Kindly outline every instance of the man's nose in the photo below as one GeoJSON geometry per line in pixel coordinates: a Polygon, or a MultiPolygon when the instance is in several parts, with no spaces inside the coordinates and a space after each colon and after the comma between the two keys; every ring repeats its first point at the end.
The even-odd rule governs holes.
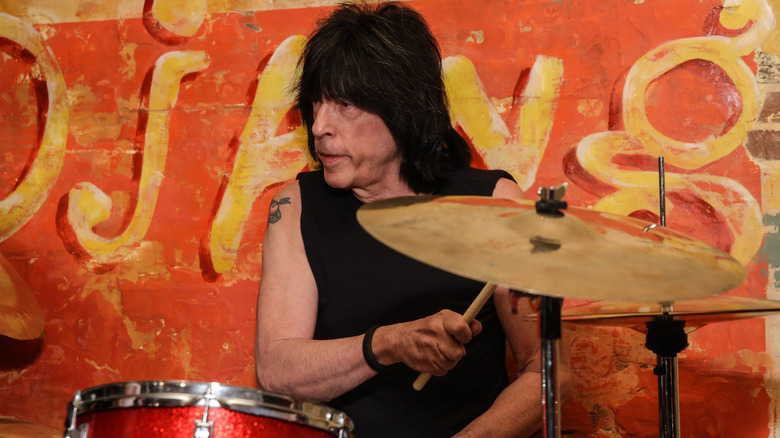
{"type": "Polygon", "coordinates": [[[314,105],[313,110],[313,114],[314,122],[312,126],[312,132],[315,137],[321,137],[327,135],[332,134],[332,105],[327,102],[322,102],[318,105],[314,105]]]}

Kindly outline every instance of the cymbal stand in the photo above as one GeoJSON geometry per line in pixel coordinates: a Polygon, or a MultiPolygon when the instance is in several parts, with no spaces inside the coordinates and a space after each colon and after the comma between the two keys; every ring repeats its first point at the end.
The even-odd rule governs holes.
{"type": "MultiPolygon", "coordinates": [[[[673,309],[671,303],[662,303],[663,316],[659,316],[647,323],[646,347],[656,354],[657,362],[654,373],[658,378],[658,386],[660,434],[660,438],[678,438],[680,434],[679,413],[679,402],[678,365],[677,354],[688,347],[687,336],[684,329],[685,321],[676,320],[670,315],[673,309]]],[[[659,157],[659,186],[660,208],[660,225],[666,227],[665,202],[664,163],[663,157],[659,157]]],[[[644,231],[649,231],[652,226],[644,231]]]]}
{"type": "MultiPolygon", "coordinates": [[[[561,434],[560,419],[560,407],[557,397],[559,393],[558,368],[558,350],[561,337],[561,311],[563,298],[540,296],[539,315],[542,362],[542,379],[543,429],[545,438],[560,438],[561,434]]],[[[566,190],[567,184],[559,186],[539,189],[538,194],[540,199],[536,204],[536,209],[539,214],[554,215],[563,215],[560,210],[567,208],[567,203],[562,198],[566,190]]],[[[555,242],[544,242],[548,245],[555,245],[555,242]]]]}
{"type": "Polygon", "coordinates": [[[687,336],[684,329],[685,321],[674,319],[669,315],[672,310],[671,305],[663,304],[664,314],[646,323],[647,328],[646,343],[647,348],[654,352],[657,358],[657,365],[654,370],[654,374],[658,377],[658,388],[660,431],[660,438],[676,438],[680,437],[678,379],[677,375],[678,367],[677,354],[688,347],[687,336]]]}
{"type": "Polygon", "coordinates": [[[558,349],[561,336],[561,310],[563,299],[551,297],[540,296],[539,315],[542,350],[542,367],[543,421],[544,437],[549,438],[557,438],[561,437],[560,407],[557,397],[559,392],[558,369],[558,349]]]}

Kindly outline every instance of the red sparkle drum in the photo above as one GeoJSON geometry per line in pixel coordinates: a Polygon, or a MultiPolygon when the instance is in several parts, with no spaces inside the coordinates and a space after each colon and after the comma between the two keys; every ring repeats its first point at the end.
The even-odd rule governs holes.
{"type": "Polygon", "coordinates": [[[345,414],[320,404],[297,401],[285,395],[248,388],[210,383],[179,381],[132,381],[99,386],[76,392],[70,404],[64,438],[142,437],[232,438],[245,437],[280,438],[296,437],[307,438],[347,438],[353,428],[353,423],[345,414]]]}

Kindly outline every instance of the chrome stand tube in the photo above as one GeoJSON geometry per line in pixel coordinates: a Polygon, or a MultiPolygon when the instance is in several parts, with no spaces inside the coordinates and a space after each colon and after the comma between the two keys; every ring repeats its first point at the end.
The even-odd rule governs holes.
{"type": "Polygon", "coordinates": [[[659,402],[660,434],[660,438],[678,438],[680,434],[679,411],[679,399],[677,370],[678,364],[677,357],[668,357],[658,356],[658,363],[657,372],[658,376],[659,402]]]}
{"type": "Polygon", "coordinates": [[[540,297],[540,325],[542,356],[543,429],[545,438],[560,438],[561,434],[560,419],[560,407],[558,399],[559,390],[558,371],[558,347],[561,336],[561,314],[562,298],[540,297]]]}

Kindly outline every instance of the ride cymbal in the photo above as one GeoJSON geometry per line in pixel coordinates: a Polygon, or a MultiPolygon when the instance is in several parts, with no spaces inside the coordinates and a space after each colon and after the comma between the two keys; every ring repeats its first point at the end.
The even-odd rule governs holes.
{"type": "Polygon", "coordinates": [[[58,438],[62,437],[63,433],[62,429],[38,424],[28,423],[5,419],[0,419],[0,436],[7,438],[29,438],[33,437],[38,438],[58,438]]]}
{"type": "Polygon", "coordinates": [[[719,294],[735,287],[745,280],[745,268],[727,253],[681,233],[642,220],[570,206],[559,213],[539,213],[532,201],[473,196],[414,196],[378,201],[361,207],[357,215],[358,221],[370,235],[392,248],[419,261],[452,273],[483,282],[494,282],[537,295],[594,300],[670,302],[719,294]]]}
{"type": "Polygon", "coordinates": [[[0,254],[0,334],[18,340],[31,340],[41,337],[44,331],[45,320],[43,312],[36,298],[25,281],[16,271],[14,267],[0,254]]]}
{"type": "Polygon", "coordinates": [[[647,332],[646,323],[660,317],[668,317],[685,322],[685,331],[689,332],[708,324],[768,316],[780,313],[780,301],[744,297],[722,296],[714,296],[696,299],[677,301],[667,307],[658,303],[646,302],[645,303],[600,301],[562,309],[560,320],[564,323],[587,325],[628,327],[642,332],[647,332]]]}

